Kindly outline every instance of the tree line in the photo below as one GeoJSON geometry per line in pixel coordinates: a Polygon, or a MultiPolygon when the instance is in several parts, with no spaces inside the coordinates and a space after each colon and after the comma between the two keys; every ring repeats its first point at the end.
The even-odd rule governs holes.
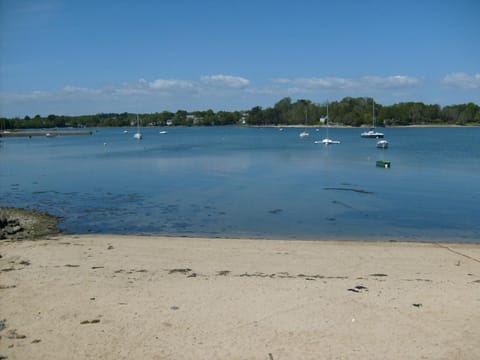
{"type": "MultiPolygon", "coordinates": [[[[328,104],[329,122],[339,125],[359,127],[372,125],[373,109],[375,110],[376,126],[436,125],[480,125],[480,107],[473,103],[445,106],[425,104],[421,102],[403,102],[387,106],[375,103],[373,98],[362,97],[358,98],[346,97],[339,101],[334,101],[328,104]]],[[[291,125],[321,125],[321,119],[327,116],[327,103],[316,103],[306,99],[293,100],[287,97],[277,102],[273,107],[264,108],[257,106],[245,111],[220,111],[216,112],[212,110],[188,112],[184,110],[179,110],[175,112],[164,111],[159,113],[139,114],[140,126],[206,126],[239,125],[265,126],[276,125],[286,126],[291,125]]],[[[136,114],[126,113],[104,113],[92,115],[70,116],[60,115],[36,116],[20,118],[0,118],[1,129],[61,128],[66,127],[126,127],[136,125],[136,114]]]]}

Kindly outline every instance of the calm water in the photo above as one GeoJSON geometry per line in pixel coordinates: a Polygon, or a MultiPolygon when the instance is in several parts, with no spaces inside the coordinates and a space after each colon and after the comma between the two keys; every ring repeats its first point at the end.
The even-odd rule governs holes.
{"type": "Polygon", "coordinates": [[[16,138],[0,139],[0,205],[33,208],[62,217],[61,228],[70,233],[126,233],[303,239],[333,238],[422,240],[480,242],[480,128],[384,129],[391,148],[384,150],[377,149],[375,139],[361,139],[361,129],[330,129],[330,137],[343,143],[327,147],[313,143],[325,136],[324,130],[310,129],[310,138],[306,141],[299,138],[300,129],[246,128],[169,128],[166,135],[159,134],[160,129],[143,129],[144,139],[139,141],[133,139],[134,128],[124,135],[123,129],[100,129],[91,136],[70,136],[51,138],[16,138]],[[380,159],[391,160],[391,169],[376,168],[375,161],[380,159]]]}

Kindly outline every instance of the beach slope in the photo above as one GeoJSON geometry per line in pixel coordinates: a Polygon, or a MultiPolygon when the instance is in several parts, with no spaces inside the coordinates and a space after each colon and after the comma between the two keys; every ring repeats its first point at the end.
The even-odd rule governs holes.
{"type": "Polygon", "coordinates": [[[473,244],[451,244],[333,241],[291,241],[187,238],[134,236],[60,236],[50,239],[0,242],[0,357],[13,359],[304,359],[480,359],[480,246],[473,244]]]}

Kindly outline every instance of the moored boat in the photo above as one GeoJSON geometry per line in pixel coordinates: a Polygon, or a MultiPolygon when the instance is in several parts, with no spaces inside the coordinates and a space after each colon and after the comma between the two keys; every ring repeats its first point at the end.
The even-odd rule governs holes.
{"type": "Polygon", "coordinates": [[[140,140],[143,138],[142,133],[141,134],[139,124],[139,120],[138,113],[136,118],[137,120],[137,131],[133,136],[135,139],[140,140]]]}
{"type": "MultiPolygon", "coordinates": [[[[303,139],[309,137],[310,134],[306,130],[305,128],[299,135],[299,137],[303,139]]],[[[307,113],[306,109],[305,111],[305,126],[307,126],[308,122],[307,113]]]]}
{"type": "Polygon", "coordinates": [[[381,140],[377,142],[376,147],[379,148],[385,149],[388,148],[389,144],[387,140],[381,140]]]}
{"type": "Polygon", "coordinates": [[[376,161],[376,165],[377,167],[390,168],[391,166],[391,165],[390,161],[384,160],[378,160],[376,161]]]}
{"type": "Polygon", "coordinates": [[[378,132],[373,128],[369,130],[362,133],[361,132],[361,137],[366,138],[383,138],[384,136],[384,134],[380,132],[378,132]]]}
{"type": "Polygon", "coordinates": [[[329,124],[328,105],[328,101],[327,103],[327,113],[326,117],[321,119],[322,120],[326,123],[326,138],[320,141],[316,141],[313,143],[317,144],[330,145],[336,144],[340,144],[340,141],[330,139],[329,136],[328,132],[329,130],[329,124]]]}
{"type": "Polygon", "coordinates": [[[372,113],[372,117],[373,127],[369,129],[369,130],[362,133],[361,132],[361,137],[366,138],[383,138],[384,136],[384,134],[375,130],[376,121],[375,118],[375,103],[373,100],[372,113]]]}

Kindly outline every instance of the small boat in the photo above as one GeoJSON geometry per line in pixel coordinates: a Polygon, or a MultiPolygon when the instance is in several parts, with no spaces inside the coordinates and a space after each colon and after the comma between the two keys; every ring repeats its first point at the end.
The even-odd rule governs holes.
{"type": "Polygon", "coordinates": [[[313,143],[318,144],[329,145],[336,144],[340,144],[340,141],[332,140],[327,138],[325,139],[324,139],[320,141],[316,141],[313,143]]]}
{"type": "Polygon", "coordinates": [[[324,119],[327,125],[326,129],[326,133],[327,137],[320,141],[315,141],[315,144],[331,145],[334,144],[340,144],[340,141],[333,140],[329,138],[328,134],[329,128],[328,106],[328,101],[327,104],[327,114],[325,118],[324,119]]]}
{"type": "Polygon", "coordinates": [[[376,147],[379,148],[384,149],[388,148],[389,144],[387,140],[381,140],[377,142],[376,147]]]}
{"type": "Polygon", "coordinates": [[[308,132],[304,130],[304,131],[301,132],[299,136],[301,137],[299,138],[305,138],[309,137],[309,133],[308,132]]]}
{"type": "Polygon", "coordinates": [[[159,134],[167,134],[167,131],[163,130],[164,131],[160,131],[159,134]]]}
{"type": "Polygon", "coordinates": [[[137,113],[137,132],[133,135],[134,139],[141,140],[143,137],[140,131],[139,126],[139,118],[137,113]]]}
{"type": "Polygon", "coordinates": [[[376,131],[373,128],[368,131],[362,133],[361,136],[361,137],[366,138],[383,138],[384,136],[384,134],[376,131]]]}
{"type": "MultiPolygon", "coordinates": [[[[303,139],[309,137],[310,134],[305,130],[307,129],[305,129],[300,133],[299,137],[303,139]]],[[[305,124],[306,126],[308,121],[307,118],[307,112],[305,109],[305,124]]]]}
{"type": "Polygon", "coordinates": [[[384,136],[384,134],[375,130],[375,104],[373,101],[372,115],[373,123],[373,127],[369,129],[369,130],[362,133],[361,132],[361,137],[366,138],[383,138],[384,136]]]}
{"type": "Polygon", "coordinates": [[[379,167],[386,168],[390,168],[391,166],[391,165],[390,161],[383,160],[380,160],[376,161],[376,166],[379,167]]]}

